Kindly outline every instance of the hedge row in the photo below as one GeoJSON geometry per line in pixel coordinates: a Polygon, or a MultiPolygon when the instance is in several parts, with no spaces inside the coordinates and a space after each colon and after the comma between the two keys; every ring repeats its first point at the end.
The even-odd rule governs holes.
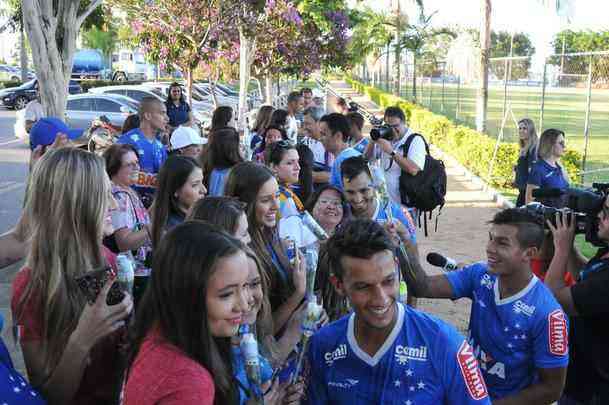
{"type": "Polygon", "coordinates": [[[5,82],[0,82],[0,89],[5,88],[19,87],[22,83],[21,81],[3,81],[5,82]]]}
{"type": "MultiPolygon", "coordinates": [[[[404,111],[411,128],[415,131],[423,134],[428,141],[451,155],[472,172],[485,180],[495,187],[504,188],[512,188],[514,177],[514,167],[518,158],[518,144],[511,142],[502,142],[499,146],[496,159],[490,179],[488,175],[489,165],[495,148],[496,140],[484,134],[465,126],[455,124],[444,116],[432,113],[428,110],[401,98],[384,92],[374,87],[365,85],[346,76],[345,81],[359,92],[366,95],[380,107],[384,109],[389,106],[398,106],[404,111]]],[[[581,165],[581,153],[568,149],[561,160],[568,173],[572,183],[578,183],[577,174],[581,165]]]]}
{"type": "Polygon", "coordinates": [[[82,91],[86,93],[90,88],[103,87],[107,86],[128,85],[138,85],[144,83],[141,81],[123,81],[101,80],[83,80],[79,82],[82,88],[82,91]]]}

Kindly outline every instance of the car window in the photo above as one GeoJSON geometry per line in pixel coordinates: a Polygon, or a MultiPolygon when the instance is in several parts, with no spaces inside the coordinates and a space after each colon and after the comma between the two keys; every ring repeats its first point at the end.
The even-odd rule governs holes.
{"type": "Polygon", "coordinates": [[[93,109],[93,99],[91,98],[78,98],[80,99],[68,100],[67,107],[66,109],[69,111],[92,111],[93,109]]]}
{"type": "Polygon", "coordinates": [[[120,108],[121,106],[116,102],[109,100],[100,98],[96,98],[98,99],[95,99],[95,111],[99,112],[116,113],[121,113],[120,108]]]}
{"type": "Polygon", "coordinates": [[[149,96],[150,94],[146,92],[137,90],[127,90],[127,91],[126,95],[131,98],[140,102],[144,99],[142,98],[149,96]]]}
{"type": "Polygon", "coordinates": [[[125,95],[125,90],[121,89],[114,89],[110,90],[104,91],[104,93],[115,94],[121,95],[125,95]]]}

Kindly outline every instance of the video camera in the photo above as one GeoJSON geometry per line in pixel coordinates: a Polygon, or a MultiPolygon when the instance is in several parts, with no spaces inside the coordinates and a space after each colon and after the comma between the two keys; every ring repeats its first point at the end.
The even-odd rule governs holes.
{"type": "Polygon", "coordinates": [[[545,205],[541,203],[537,202],[530,203],[523,207],[527,211],[544,217],[544,226],[547,226],[546,219],[556,227],[556,214],[566,215],[567,220],[574,217],[575,223],[575,230],[576,234],[584,234],[586,241],[598,247],[606,247],[607,243],[598,238],[598,213],[602,210],[605,199],[609,193],[609,183],[593,183],[592,189],[569,188],[564,190],[556,189],[539,189],[533,190],[532,197],[544,200],[553,200],[558,202],[555,206],[545,205]]]}

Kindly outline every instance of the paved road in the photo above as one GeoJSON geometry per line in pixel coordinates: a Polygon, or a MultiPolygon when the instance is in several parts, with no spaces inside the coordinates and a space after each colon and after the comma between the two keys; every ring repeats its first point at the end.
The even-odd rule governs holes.
{"type": "Polygon", "coordinates": [[[29,150],[27,146],[23,141],[19,140],[14,137],[15,112],[0,105],[0,233],[3,233],[11,228],[16,222],[22,207],[27,171],[27,163],[29,156],[29,150]]]}
{"type": "MultiPolygon", "coordinates": [[[[15,112],[0,106],[0,234],[5,232],[15,225],[19,217],[22,207],[25,188],[25,183],[28,170],[29,149],[23,141],[14,137],[15,112]]],[[[21,352],[13,342],[11,337],[10,292],[11,281],[22,263],[18,263],[0,271],[0,313],[4,318],[5,323],[1,335],[8,347],[12,358],[17,368],[25,372],[21,352]]]]}

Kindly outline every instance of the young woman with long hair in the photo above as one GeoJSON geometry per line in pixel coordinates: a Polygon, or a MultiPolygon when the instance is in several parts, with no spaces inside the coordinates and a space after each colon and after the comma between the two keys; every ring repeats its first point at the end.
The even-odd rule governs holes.
{"type": "Polygon", "coordinates": [[[298,183],[300,171],[299,156],[296,146],[288,141],[284,140],[270,144],[266,149],[266,156],[265,161],[273,173],[279,185],[280,201],[279,218],[286,218],[293,215],[297,215],[303,212],[304,208],[303,204],[299,198],[291,189],[293,185],[298,183]]]}
{"type": "MultiPolygon", "coordinates": [[[[527,180],[526,193],[526,203],[533,201],[532,191],[536,189],[541,188],[550,188],[563,190],[569,187],[568,175],[560,164],[559,159],[566,152],[565,135],[563,131],[555,129],[548,129],[543,132],[539,140],[538,153],[539,159],[532,167],[527,180]]],[[[543,199],[539,202],[559,208],[564,207],[564,202],[562,198],[554,198],[552,199],[543,199]]]]}
{"type": "Polygon", "coordinates": [[[252,129],[251,137],[250,142],[250,149],[255,152],[259,147],[263,140],[262,136],[265,130],[271,123],[271,117],[274,110],[275,110],[273,106],[269,105],[264,105],[259,108],[256,118],[256,121],[252,129]]]}
{"type": "Polygon", "coordinates": [[[193,158],[178,155],[170,156],[160,170],[157,181],[157,190],[151,210],[152,224],[151,230],[153,248],[158,245],[164,232],[183,221],[194,203],[205,196],[207,191],[203,183],[203,174],[199,163],[193,158]]]}
{"type": "Polygon", "coordinates": [[[94,304],[88,304],[85,294],[74,279],[92,270],[110,266],[116,271],[115,256],[101,245],[104,234],[113,233],[109,210],[116,206],[111,194],[111,185],[100,157],[76,148],[64,148],[47,152],[33,168],[25,210],[29,220],[31,235],[31,247],[25,266],[13,279],[12,313],[30,380],[52,404],[109,404],[114,396],[119,376],[119,344],[123,335],[120,331],[132,309],[132,302],[128,294],[119,304],[110,306],[105,301],[113,281],[112,277],[105,285],[94,304]]]}
{"type": "Polygon", "coordinates": [[[187,101],[182,90],[182,87],[179,83],[175,82],[170,85],[165,103],[169,120],[169,126],[174,129],[182,125],[191,126],[193,119],[191,108],[187,101]]]}
{"type": "Polygon", "coordinates": [[[247,281],[248,275],[248,263],[243,244],[215,226],[201,221],[189,221],[177,226],[167,233],[156,249],[152,274],[141,305],[137,312],[133,335],[133,343],[127,359],[123,391],[124,405],[164,405],[235,404],[238,400],[238,390],[233,378],[231,363],[231,337],[236,335],[245,313],[252,305],[251,296],[247,281]]]}
{"type": "MultiPolygon", "coordinates": [[[[274,340],[270,304],[268,300],[269,288],[269,281],[266,273],[262,271],[262,265],[253,251],[249,248],[246,252],[248,259],[248,284],[252,297],[253,304],[243,317],[243,323],[251,325],[256,334],[260,346],[263,381],[265,386],[271,385],[269,379],[273,372],[273,368],[281,367],[300,341],[302,314],[298,313],[291,317],[285,332],[280,340],[274,340]]],[[[206,197],[195,204],[188,219],[205,221],[216,225],[244,243],[250,243],[247,219],[243,203],[233,198],[227,197],[206,197]]],[[[240,404],[245,404],[251,389],[246,377],[244,362],[239,347],[240,337],[236,335],[233,339],[233,355],[232,362],[234,376],[238,382],[240,395],[240,404]]],[[[299,397],[298,393],[303,391],[300,383],[287,389],[286,401],[299,397]]],[[[265,403],[272,403],[276,399],[282,396],[281,392],[275,392],[265,396],[265,403]]]]}
{"type": "Polygon", "coordinates": [[[239,134],[232,128],[223,128],[218,130],[213,131],[214,141],[209,147],[206,158],[206,163],[204,167],[204,177],[206,180],[206,187],[210,196],[220,196],[224,194],[225,182],[231,167],[245,160],[241,154],[239,134]]]}
{"type": "Polygon", "coordinates": [[[228,106],[218,106],[214,111],[212,116],[211,127],[211,131],[222,128],[229,127],[234,127],[234,113],[232,107],[228,106]]]}
{"type": "MultiPolygon", "coordinates": [[[[279,208],[279,186],[270,169],[254,162],[245,162],[237,165],[232,169],[226,184],[226,195],[238,199],[246,204],[246,212],[248,217],[249,231],[252,240],[250,246],[261,262],[262,268],[270,282],[269,299],[273,313],[274,327],[275,332],[282,330],[291,316],[301,303],[305,293],[305,282],[303,272],[294,270],[290,264],[283,244],[279,237],[277,226],[277,216],[279,208]]],[[[300,260],[302,266],[304,260],[300,260]]]]}
{"type": "Polygon", "coordinates": [[[288,139],[285,131],[282,127],[275,125],[269,125],[265,130],[262,135],[262,141],[259,146],[254,152],[254,156],[253,160],[264,165],[266,156],[265,157],[267,146],[273,143],[288,139]]]}
{"type": "Polygon", "coordinates": [[[518,121],[519,147],[519,157],[515,169],[515,179],[514,183],[519,191],[516,205],[520,206],[524,205],[526,197],[526,187],[529,174],[538,157],[537,153],[538,145],[538,138],[533,121],[527,117],[518,121]]]}

